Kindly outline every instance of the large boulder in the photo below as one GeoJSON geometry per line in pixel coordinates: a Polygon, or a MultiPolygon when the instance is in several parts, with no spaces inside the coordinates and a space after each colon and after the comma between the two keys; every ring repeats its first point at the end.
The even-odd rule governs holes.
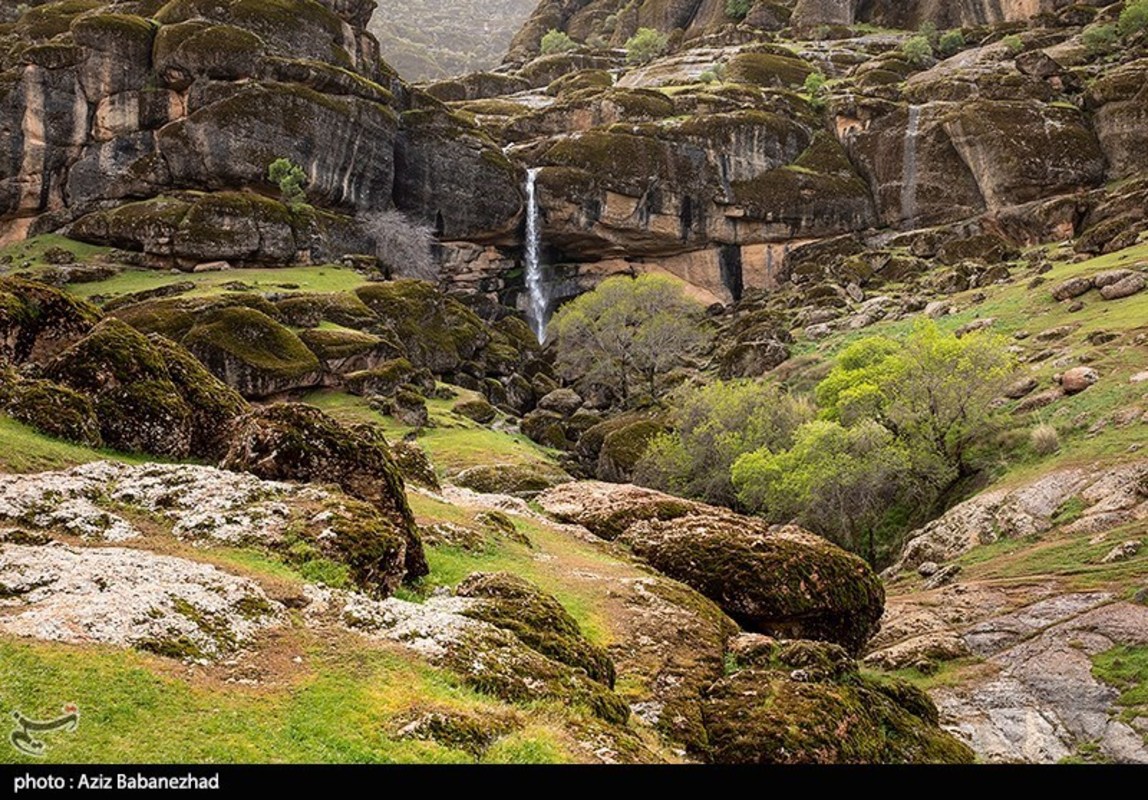
{"type": "Polygon", "coordinates": [[[924,692],[899,679],[862,676],[853,660],[840,646],[808,641],[780,641],[761,636],[744,635],[732,641],[731,656],[736,668],[708,689],[704,712],[713,761],[726,764],[815,764],[973,763],[973,751],[938,726],[938,710],[924,692]]]}
{"type": "MultiPolygon", "coordinates": [[[[101,437],[105,445],[121,450],[179,458],[192,455],[193,413],[190,405],[172,381],[162,354],[146,337],[119,320],[107,319],[100,323],[86,336],[48,362],[44,368],[46,377],[91,398],[99,421],[101,437]]],[[[228,419],[215,421],[225,426],[228,419]]]]}
{"type": "Polygon", "coordinates": [[[865,562],[821,538],[792,526],[774,526],[725,510],[635,486],[582,482],[551,488],[537,499],[542,508],[561,520],[581,524],[602,537],[615,538],[656,569],[707,596],[746,629],[778,636],[833,641],[857,653],[877,630],[884,603],[884,587],[865,562]]]}
{"type": "Polygon", "coordinates": [[[406,535],[376,508],[333,489],[261,480],[251,475],[195,465],[94,462],[58,472],[0,477],[0,519],[49,532],[58,530],[99,542],[123,542],[164,534],[199,548],[244,547],[261,550],[310,577],[320,573],[325,581],[350,585],[372,596],[385,596],[397,589],[405,574],[406,535]]]}
{"type": "Polygon", "coordinates": [[[0,282],[0,361],[18,364],[28,361],[41,361],[54,355],[89,332],[99,319],[99,312],[89,304],[75,298],[61,290],[41,283],[14,278],[2,278],[0,282]]]}
{"type": "Polygon", "coordinates": [[[411,511],[407,503],[402,477],[385,446],[346,428],[316,408],[300,404],[276,404],[252,411],[236,420],[230,434],[230,446],[221,463],[222,468],[247,471],[268,480],[289,480],[336,484],[351,496],[372,503],[390,527],[406,538],[405,564],[407,580],[427,575],[429,571],[411,511]]]}
{"type": "Polygon", "coordinates": [[[616,669],[605,651],[589,642],[583,635],[577,623],[557,600],[522,578],[506,573],[473,573],[455,589],[458,596],[479,599],[480,603],[468,608],[463,614],[509,631],[531,648],[555,660],[585,671],[590,678],[613,688],[616,669]]]}
{"type": "Polygon", "coordinates": [[[248,398],[266,397],[295,389],[313,387],[322,383],[323,371],[319,359],[296,334],[261,312],[250,308],[233,307],[211,312],[198,321],[180,341],[213,373],[248,398]]]}
{"type": "Polygon", "coordinates": [[[811,534],[792,527],[770,528],[736,516],[708,514],[639,522],[631,526],[619,539],[657,570],[688,585],[715,601],[721,608],[746,629],[781,637],[817,639],[834,642],[857,654],[877,630],[884,603],[884,587],[864,561],[811,534]]]}

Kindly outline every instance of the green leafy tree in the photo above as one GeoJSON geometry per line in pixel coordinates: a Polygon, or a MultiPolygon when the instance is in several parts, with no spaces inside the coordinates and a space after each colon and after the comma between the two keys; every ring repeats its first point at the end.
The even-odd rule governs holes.
{"type": "Polygon", "coordinates": [[[1000,414],[992,402],[1001,396],[1015,373],[1015,362],[1002,338],[981,331],[960,338],[940,330],[932,320],[920,321],[903,343],[881,337],[865,338],[846,349],[829,375],[816,389],[816,398],[826,417],[849,426],[870,418],[880,423],[909,448],[915,471],[941,495],[957,481],[976,472],[975,447],[996,429],[1000,414]]]}
{"type": "Polygon", "coordinates": [[[1127,3],[1119,18],[1117,25],[1117,31],[1119,35],[1126,38],[1143,31],[1148,31],[1148,0],[1135,0],[1127,3]]]}
{"type": "Polygon", "coordinates": [[[268,176],[271,182],[278,186],[283,200],[291,209],[298,209],[303,207],[308,203],[305,188],[307,184],[307,175],[303,169],[286,158],[279,158],[270,164],[268,171],[268,176]]]}
{"type": "Polygon", "coordinates": [[[1024,49],[1024,44],[1022,39],[1016,34],[1011,34],[1001,39],[1002,43],[1006,48],[1011,56],[1015,56],[1021,53],[1024,49]]]}
{"type": "Polygon", "coordinates": [[[962,32],[957,29],[947,31],[940,37],[937,48],[940,53],[946,57],[954,55],[966,47],[966,40],[962,32]]]}
{"type": "Polygon", "coordinates": [[[702,387],[683,387],[676,392],[668,405],[672,410],[673,431],[654,438],[635,469],[635,482],[715,504],[736,505],[737,497],[730,479],[730,468],[741,455],[764,447],[777,452],[791,446],[794,429],[813,418],[815,410],[808,398],[784,393],[775,384],[750,380],[714,382],[702,387]]]}
{"type": "Polygon", "coordinates": [[[933,57],[933,47],[926,35],[916,35],[902,43],[901,52],[904,58],[911,64],[915,66],[926,66],[933,57]]]}
{"type": "Polygon", "coordinates": [[[1112,24],[1104,24],[1090,27],[1085,30],[1082,35],[1082,42],[1090,55],[1096,56],[1110,53],[1115,47],[1118,40],[1117,26],[1112,24]]]}
{"type": "Polygon", "coordinates": [[[639,28],[635,34],[628,39],[625,45],[627,63],[634,64],[644,64],[664,54],[668,47],[668,36],[652,28],[639,28]]]}
{"type": "Polygon", "coordinates": [[[820,110],[824,107],[826,103],[825,99],[827,82],[826,76],[820,71],[816,71],[809,74],[804,81],[804,91],[810,96],[810,103],[815,109],[820,110]]]}
{"type": "Polygon", "coordinates": [[[704,308],[686,297],[681,282],[667,276],[648,274],[634,278],[619,276],[608,279],[593,290],[564,305],[553,318],[552,328],[556,336],[557,368],[564,377],[584,383],[606,385],[618,392],[624,404],[632,400],[635,390],[643,390],[649,399],[657,399],[662,389],[658,379],[668,371],[684,364],[690,355],[709,340],[702,321],[704,308]]]}
{"type": "Polygon", "coordinates": [[[725,9],[725,13],[729,18],[737,20],[742,20],[747,16],[753,5],[753,0],[726,0],[725,9]]]}
{"type": "Polygon", "coordinates": [[[862,553],[875,569],[898,547],[898,517],[914,490],[909,453],[890,431],[870,419],[849,428],[833,421],[819,420],[805,424],[796,431],[792,448],[775,454],[766,447],[742,456],[732,466],[732,480],[742,504],[780,522],[792,519],[854,552],[862,553]]]}
{"type": "Polygon", "coordinates": [[[540,50],[543,55],[551,55],[570,52],[578,48],[578,44],[571,37],[564,32],[554,29],[550,29],[542,38],[540,44],[540,50]]]}

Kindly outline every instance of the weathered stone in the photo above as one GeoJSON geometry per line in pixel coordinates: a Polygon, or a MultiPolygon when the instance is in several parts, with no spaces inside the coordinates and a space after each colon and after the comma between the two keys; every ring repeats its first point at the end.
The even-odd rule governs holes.
{"type": "Polygon", "coordinates": [[[1066,394],[1070,395],[1080,393],[1099,381],[1099,374],[1093,369],[1089,367],[1076,367],[1066,371],[1061,377],[1060,381],[1061,387],[1066,394]]]}

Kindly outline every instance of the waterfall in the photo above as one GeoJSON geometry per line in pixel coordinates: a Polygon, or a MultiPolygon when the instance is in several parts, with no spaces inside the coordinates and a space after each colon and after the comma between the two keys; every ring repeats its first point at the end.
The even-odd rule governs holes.
{"type": "Polygon", "coordinates": [[[527,208],[525,248],[526,266],[525,280],[528,293],[529,304],[527,311],[529,322],[540,343],[545,342],[549,307],[549,287],[544,279],[543,268],[541,261],[541,233],[539,209],[536,193],[536,181],[539,170],[535,168],[527,171],[526,186],[527,208]]]}
{"type": "Polygon", "coordinates": [[[909,106],[908,117],[908,124],[903,145],[903,160],[900,204],[901,208],[901,219],[911,225],[917,216],[917,151],[921,106],[909,106]]]}

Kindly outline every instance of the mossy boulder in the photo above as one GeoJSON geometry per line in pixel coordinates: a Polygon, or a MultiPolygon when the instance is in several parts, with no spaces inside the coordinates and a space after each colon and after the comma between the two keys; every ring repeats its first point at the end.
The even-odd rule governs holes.
{"type": "Polygon", "coordinates": [[[643,419],[619,427],[607,433],[602,442],[595,471],[598,480],[621,482],[628,482],[632,479],[635,467],[644,454],[652,439],[668,430],[664,423],[651,419],[643,419]]]}
{"type": "Polygon", "coordinates": [[[442,660],[444,665],[461,675],[466,683],[477,691],[511,702],[530,703],[549,700],[584,708],[603,721],[616,725],[625,725],[631,711],[625,701],[603,684],[590,678],[582,671],[550,658],[528,646],[509,631],[488,625],[463,630],[442,660]]]}
{"type": "Polygon", "coordinates": [[[532,496],[552,487],[571,480],[570,476],[560,468],[539,462],[530,464],[489,464],[469,468],[453,476],[453,483],[483,493],[506,494],[517,496],[532,496]]]}
{"type": "Polygon", "coordinates": [[[147,338],[123,322],[109,318],[100,323],[86,336],[48,362],[44,368],[45,376],[90,398],[94,405],[104,444],[119,450],[172,457],[185,457],[192,453],[193,428],[191,407],[171,378],[163,355],[147,338]]]}
{"type": "Polygon", "coordinates": [[[425,367],[436,373],[450,372],[460,367],[464,361],[472,361],[480,350],[490,341],[490,336],[480,318],[459,301],[444,295],[431,283],[412,279],[403,279],[389,282],[371,284],[357,290],[357,295],[406,349],[410,362],[417,367],[425,367]]]}
{"type": "Polygon", "coordinates": [[[198,457],[214,461],[222,456],[227,446],[227,431],[232,421],[249,410],[249,406],[240,394],[214,376],[205,366],[183,347],[159,335],[153,334],[147,337],[162,358],[168,377],[191,409],[191,433],[190,452],[198,457]]]}
{"type": "Polygon", "coordinates": [[[557,486],[546,491],[536,499],[542,508],[560,521],[581,525],[603,539],[614,540],[624,533],[632,525],[643,520],[672,520],[691,514],[702,513],[708,506],[639,486],[591,481],[581,481],[557,486]]]}
{"type": "MultiPolygon", "coordinates": [[[[352,373],[345,376],[344,383],[345,388],[349,393],[360,396],[393,396],[402,386],[416,383],[425,384],[426,378],[424,371],[418,369],[405,358],[397,358],[382,363],[371,369],[352,373]]],[[[430,381],[433,387],[433,376],[430,381]]]]}
{"type": "Polygon", "coordinates": [[[434,468],[425,450],[416,443],[411,441],[399,440],[390,445],[391,456],[406,481],[413,484],[436,491],[441,488],[434,468]]]}
{"type": "Polygon", "coordinates": [[[86,302],[77,299],[59,289],[38,282],[9,277],[0,279],[0,361],[18,364],[28,361],[44,361],[87,334],[100,318],[99,311],[86,302]]]}
{"type": "Polygon", "coordinates": [[[493,421],[497,416],[497,410],[483,398],[472,398],[457,402],[451,409],[453,413],[471,420],[480,424],[487,424],[493,421]]]}
{"type": "Polygon", "coordinates": [[[656,569],[711,598],[746,629],[772,635],[833,641],[857,654],[878,628],[886,597],[881,582],[863,560],[811,534],[792,528],[771,529],[749,518],[714,509],[710,512],[666,520],[641,521],[629,527],[619,540],[656,569]]]}
{"type": "Polygon", "coordinates": [[[298,338],[318,359],[329,383],[341,383],[341,377],[350,373],[373,369],[383,363],[398,356],[401,352],[401,347],[385,338],[350,329],[308,329],[297,333],[298,338]]]}
{"type": "Polygon", "coordinates": [[[276,404],[252,411],[236,420],[230,435],[230,446],[221,464],[224,468],[247,471],[266,479],[334,483],[351,496],[370,503],[379,511],[390,528],[379,535],[401,534],[405,540],[404,562],[407,579],[419,578],[429,572],[411,512],[407,503],[401,474],[385,447],[345,427],[316,408],[299,404],[276,404]]]}
{"type": "Polygon", "coordinates": [[[732,57],[727,64],[726,79],[734,82],[747,83],[764,87],[799,87],[814,70],[812,66],[796,56],[778,53],[746,52],[732,57]]]}
{"type": "Polygon", "coordinates": [[[521,421],[520,428],[523,434],[533,441],[544,446],[560,450],[568,449],[570,445],[565,428],[565,416],[555,412],[539,409],[535,409],[524,416],[521,421]]]}
{"type": "Polygon", "coordinates": [[[707,692],[703,710],[712,761],[722,764],[835,764],[973,763],[973,751],[937,726],[937,710],[924,693],[897,679],[875,679],[859,674],[856,664],[843,649],[827,643],[782,641],[751,635],[735,639],[732,654],[738,669],[715,683],[707,692]]]}
{"type": "Polygon", "coordinates": [[[325,322],[357,330],[364,330],[379,321],[366,305],[353,292],[337,292],[335,293],[293,293],[274,302],[278,316],[285,324],[299,328],[314,328],[325,322]]]}
{"type": "Polygon", "coordinates": [[[456,588],[456,595],[478,599],[480,603],[465,610],[465,614],[511,632],[526,645],[552,659],[583,671],[591,678],[611,688],[614,684],[615,670],[613,663],[605,651],[589,642],[582,633],[576,621],[556,599],[520,577],[504,573],[473,573],[456,588]]]}
{"type": "Polygon", "coordinates": [[[81,393],[45,380],[14,380],[0,382],[0,409],[9,416],[46,435],[92,447],[101,447],[103,443],[94,407],[90,399],[81,393]]]}
{"type": "Polygon", "coordinates": [[[246,397],[252,398],[265,397],[296,389],[318,386],[322,379],[322,368],[318,358],[297,335],[267,315],[250,308],[230,307],[208,313],[190,329],[181,341],[215,375],[246,397]]]}

